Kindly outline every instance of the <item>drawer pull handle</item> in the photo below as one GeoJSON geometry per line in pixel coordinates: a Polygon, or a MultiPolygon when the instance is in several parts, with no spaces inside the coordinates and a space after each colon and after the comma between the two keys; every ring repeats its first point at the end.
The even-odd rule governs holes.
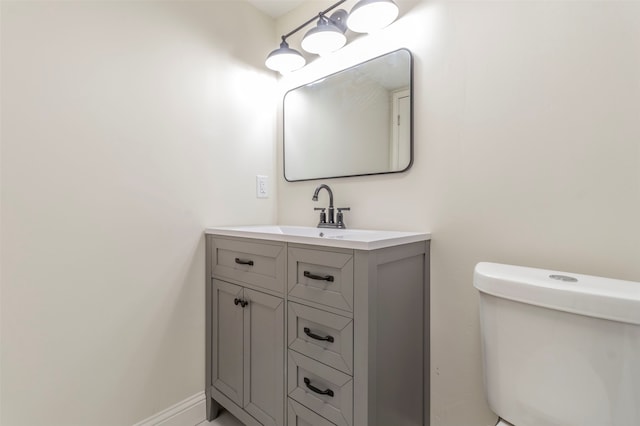
{"type": "Polygon", "coordinates": [[[237,306],[239,303],[242,308],[243,308],[248,305],[249,302],[245,300],[237,298],[234,299],[234,304],[237,306]]]}
{"type": "Polygon", "coordinates": [[[330,335],[328,335],[325,337],[320,336],[316,334],[312,333],[308,327],[304,327],[304,333],[311,338],[317,340],[323,341],[327,341],[333,343],[334,341],[334,337],[330,335]]]}
{"type": "Polygon", "coordinates": [[[309,379],[305,377],[304,382],[307,388],[314,392],[318,394],[325,395],[332,397],[334,396],[334,392],[331,389],[321,390],[312,385],[311,384],[310,379],[309,379]]]}
{"type": "Polygon", "coordinates": [[[235,263],[237,264],[253,266],[254,264],[253,260],[248,260],[237,258],[235,258],[235,263]]]}
{"type": "Polygon", "coordinates": [[[331,282],[334,282],[334,277],[331,275],[320,276],[320,275],[313,274],[308,271],[304,271],[304,276],[311,279],[315,280],[319,280],[331,282]]]}

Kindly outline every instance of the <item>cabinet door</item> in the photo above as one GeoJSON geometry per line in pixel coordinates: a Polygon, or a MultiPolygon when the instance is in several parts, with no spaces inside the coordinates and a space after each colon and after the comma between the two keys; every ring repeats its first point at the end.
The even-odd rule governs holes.
{"type": "Polygon", "coordinates": [[[244,310],[240,304],[236,304],[234,300],[243,298],[243,287],[213,279],[213,308],[215,309],[212,340],[213,344],[212,377],[213,386],[215,387],[240,406],[243,404],[243,387],[244,383],[243,368],[243,344],[244,310]]]}
{"type": "Polygon", "coordinates": [[[284,420],[284,312],[284,304],[283,299],[248,289],[244,289],[244,297],[249,303],[245,309],[244,326],[245,351],[244,356],[244,409],[265,426],[284,426],[284,420]]]}

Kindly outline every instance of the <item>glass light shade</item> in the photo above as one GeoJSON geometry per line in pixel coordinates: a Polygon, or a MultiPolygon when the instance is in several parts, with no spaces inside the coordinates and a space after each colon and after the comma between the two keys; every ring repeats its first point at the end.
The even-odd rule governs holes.
{"type": "Polygon", "coordinates": [[[350,30],[361,33],[369,33],[384,28],[393,22],[397,17],[399,13],[398,7],[393,0],[361,0],[355,4],[348,16],[347,25],[350,30]]]}
{"type": "Polygon", "coordinates": [[[288,42],[283,41],[278,49],[271,52],[266,59],[265,64],[267,67],[282,74],[296,70],[303,67],[305,65],[306,61],[300,53],[294,49],[289,48],[288,42]]]}
{"type": "Polygon", "coordinates": [[[346,38],[342,31],[335,25],[322,19],[320,19],[317,26],[308,31],[305,35],[301,43],[301,47],[306,51],[310,53],[322,55],[333,52],[343,47],[346,43],[346,38]]]}

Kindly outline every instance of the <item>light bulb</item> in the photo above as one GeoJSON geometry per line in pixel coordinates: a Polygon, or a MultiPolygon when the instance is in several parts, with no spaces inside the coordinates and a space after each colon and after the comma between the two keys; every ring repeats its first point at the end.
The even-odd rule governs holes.
{"type": "Polygon", "coordinates": [[[369,33],[384,28],[390,24],[397,18],[399,11],[398,6],[391,0],[361,0],[355,4],[348,16],[347,23],[348,28],[355,32],[364,33],[369,33]]]}

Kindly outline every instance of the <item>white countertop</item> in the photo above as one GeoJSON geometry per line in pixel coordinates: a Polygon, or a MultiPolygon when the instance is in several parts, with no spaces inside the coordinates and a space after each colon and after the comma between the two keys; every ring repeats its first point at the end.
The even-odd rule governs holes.
{"type": "Polygon", "coordinates": [[[256,239],[287,242],[332,247],[337,247],[364,250],[371,250],[405,244],[414,242],[430,240],[432,234],[423,232],[408,232],[350,229],[319,228],[296,226],[266,225],[255,225],[253,226],[238,226],[216,227],[206,228],[205,233],[225,236],[251,238],[256,239]]]}

